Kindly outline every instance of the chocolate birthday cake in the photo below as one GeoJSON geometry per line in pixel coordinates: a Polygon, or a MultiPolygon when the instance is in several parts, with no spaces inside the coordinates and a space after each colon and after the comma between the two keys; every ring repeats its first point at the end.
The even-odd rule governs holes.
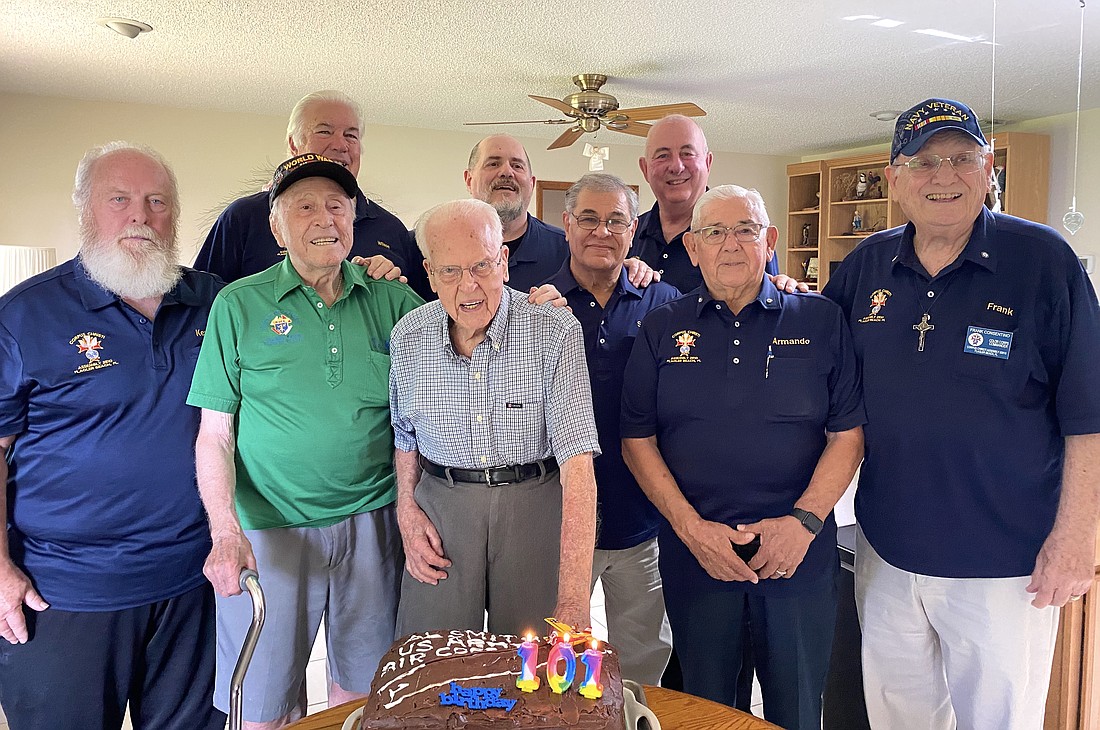
{"type": "Polygon", "coordinates": [[[563,682],[558,673],[567,662],[556,660],[548,671],[546,663],[552,647],[550,639],[537,640],[537,659],[533,661],[538,688],[528,693],[516,687],[525,663],[519,652],[521,644],[534,652],[533,645],[516,636],[467,631],[417,633],[397,641],[382,659],[364,709],[362,728],[373,730],[405,729],[418,730],[480,730],[537,728],[541,730],[620,730],[624,729],[622,681],[617,653],[605,643],[593,650],[603,655],[598,680],[602,694],[594,700],[582,695],[580,687],[589,663],[578,660],[572,684],[559,693],[551,690],[550,672],[559,688],[563,682]]]}

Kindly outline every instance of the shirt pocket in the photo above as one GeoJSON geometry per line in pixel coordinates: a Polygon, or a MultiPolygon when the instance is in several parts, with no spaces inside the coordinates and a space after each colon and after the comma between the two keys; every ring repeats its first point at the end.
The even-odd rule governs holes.
{"type": "Polygon", "coordinates": [[[529,463],[543,457],[544,446],[548,441],[546,431],[544,405],[541,391],[534,389],[522,389],[500,397],[493,403],[493,425],[492,432],[495,442],[496,450],[505,460],[504,465],[529,463]]]}
{"type": "Polygon", "coordinates": [[[768,365],[768,374],[765,380],[765,391],[767,398],[765,413],[766,420],[776,422],[824,421],[827,413],[829,397],[825,374],[817,372],[815,360],[808,358],[796,358],[778,357],[772,359],[768,365]]]}
{"type": "Polygon", "coordinates": [[[380,406],[389,408],[389,377],[391,361],[389,355],[370,350],[366,352],[362,373],[363,378],[360,384],[359,392],[361,401],[366,405],[374,407],[380,406]]]}
{"type": "Polygon", "coordinates": [[[1048,386],[1049,379],[1038,355],[1028,343],[1026,335],[1020,331],[997,329],[1012,334],[1012,339],[1008,358],[1000,358],[965,351],[965,341],[959,341],[954,356],[952,371],[955,378],[984,392],[997,394],[998,399],[1006,397],[1023,405],[1035,403],[1043,398],[1048,386]]]}

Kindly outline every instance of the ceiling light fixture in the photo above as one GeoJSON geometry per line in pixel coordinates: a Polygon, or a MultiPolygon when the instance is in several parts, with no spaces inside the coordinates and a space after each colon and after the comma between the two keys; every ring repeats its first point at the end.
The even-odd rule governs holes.
{"type": "Polygon", "coordinates": [[[879,121],[886,122],[890,122],[895,120],[899,116],[901,112],[896,110],[882,110],[870,113],[871,117],[879,121]]]}
{"type": "Polygon", "coordinates": [[[930,28],[917,29],[912,32],[922,34],[944,39],[970,43],[982,40],[980,36],[974,37],[970,37],[930,28]]]}
{"type": "Polygon", "coordinates": [[[873,26],[888,28],[895,28],[899,26],[904,24],[905,21],[901,21],[889,19],[882,19],[871,23],[872,27],[873,26]]]}
{"type": "Polygon", "coordinates": [[[115,17],[99,17],[96,22],[100,25],[128,38],[133,39],[137,37],[142,33],[150,32],[153,28],[145,23],[130,19],[115,17]]]}
{"type": "Polygon", "coordinates": [[[869,15],[853,15],[844,17],[841,19],[847,21],[868,20],[876,20],[881,16],[869,15]]]}

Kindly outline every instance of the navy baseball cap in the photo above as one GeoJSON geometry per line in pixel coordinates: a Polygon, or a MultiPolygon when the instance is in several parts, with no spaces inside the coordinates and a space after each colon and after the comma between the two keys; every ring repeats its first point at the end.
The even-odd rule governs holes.
{"type": "Polygon", "coordinates": [[[331,179],[341,186],[351,199],[356,199],[360,192],[356,179],[352,172],[339,163],[317,154],[309,153],[293,157],[280,164],[274,173],[272,186],[269,193],[269,206],[273,205],[276,198],[300,180],[312,177],[323,177],[331,179]]]}
{"type": "Polygon", "coordinates": [[[891,149],[890,160],[892,164],[899,154],[910,156],[916,154],[932,135],[945,130],[957,130],[966,134],[979,144],[984,146],[988,144],[979,126],[978,118],[970,108],[962,103],[946,99],[933,98],[924,101],[901,114],[897,120],[891,149]]]}

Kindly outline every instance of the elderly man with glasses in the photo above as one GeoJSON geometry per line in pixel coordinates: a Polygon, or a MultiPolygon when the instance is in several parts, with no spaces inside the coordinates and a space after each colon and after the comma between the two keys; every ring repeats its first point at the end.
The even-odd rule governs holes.
{"type": "Polygon", "coordinates": [[[708,191],[697,202],[684,246],[703,275],[703,286],[653,311],[643,321],[626,368],[622,413],[623,456],[640,485],[667,521],[661,526],[659,563],[669,618],[687,692],[730,705],[737,705],[737,680],[747,621],[763,695],[765,718],[787,729],[820,729],[821,705],[835,622],[838,563],[832,509],[850,481],[863,452],[864,413],[854,350],[840,308],[820,295],[782,292],[764,273],[778,237],[758,192],[727,184],[708,191]]]}
{"type": "Polygon", "coordinates": [[[566,309],[528,303],[527,295],[506,287],[508,252],[499,215],[489,203],[473,199],[444,203],[421,216],[415,235],[424,256],[430,284],[440,299],[415,310],[398,322],[391,335],[390,405],[395,435],[399,522],[406,559],[398,617],[398,634],[444,629],[482,629],[488,608],[488,628],[495,633],[537,632],[549,615],[580,628],[589,626],[589,594],[595,529],[595,487],[592,458],[600,453],[587,376],[581,325],[566,309]]]}
{"type": "Polygon", "coordinates": [[[567,298],[582,327],[596,422],[602,454],[596,461],[598,526],[592,579],[601,578],[607,611],[608,637],[620,653],[623,676],[646,684],[659,684],[671,651],[671,630],[667,620],[657,562],[658,512],[642,491],[623,461],[619,430],[624,368],[642,319],[655,308],[680,296],[680,291],[662,281],[641,289],[631,284],[624,263],[637,225],[638,195],[617,176],[593,173],[583,177],[566,192],[563,222],[570,253],[561,269],[548,281],[567,298]]]}
{"type": "Polygon", "coordinates": [[[928,98],[899,117],[885,176],[910,223],[868,238],[845,261],[823,291],[844,309],[862,365],[868,421],[867,452],[857,493],[856,598],[862,624],[864,680],[870,722],[875,729],[920,726],[933,729],[985,727],[1012,730],[1042,726],[1060,606],[1083,595],[1093,581],[1100,494],[1100,393],[1096,386],[1095,364],[1100,358],[1100,312],[1095,293],[1070,246],[1051,228],[984,209],[994,159],[973,111],[961,102],[928,98]]]}

